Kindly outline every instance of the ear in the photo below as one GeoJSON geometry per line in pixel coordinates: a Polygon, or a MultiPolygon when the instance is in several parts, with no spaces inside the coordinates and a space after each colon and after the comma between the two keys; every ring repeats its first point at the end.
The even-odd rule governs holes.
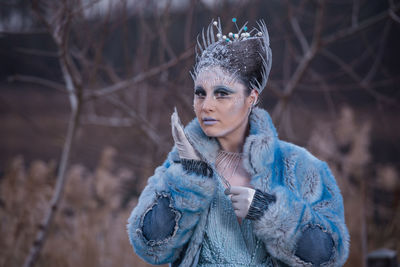
{"type": "Polygon", "coordinates": [[[252,89],[252,90],[249,96],[250,97],[251,105],[254,106],[258,103],[259,92],[255,89],[252,89]]]}

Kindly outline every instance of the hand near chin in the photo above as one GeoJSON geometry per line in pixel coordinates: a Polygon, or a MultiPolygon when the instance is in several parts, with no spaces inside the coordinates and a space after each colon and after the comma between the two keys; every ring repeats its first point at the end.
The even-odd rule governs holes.
{"type": "Polygon", "coordinates": [[[178,151],[179,157],[182,159],[196,160],[200,160],[200,159],[195,150],[188,140],[184,132],[184,130],[179,118],[176,108],[175,108],[174,112],[171,116],[171,120],[172,134],[174,141],[178,151]]]}
{"type": "Polygon", "coordinates": [[[248,187],[238,186],[233,186],[229,189],[231,190],[226,190],[225,194],[230,195],[230,196],[232,203],[236,216],[243,219],[247,216],[248,212],[249,209],[253,200],[254,195],[256,191],[253,189],[248,187]]]}

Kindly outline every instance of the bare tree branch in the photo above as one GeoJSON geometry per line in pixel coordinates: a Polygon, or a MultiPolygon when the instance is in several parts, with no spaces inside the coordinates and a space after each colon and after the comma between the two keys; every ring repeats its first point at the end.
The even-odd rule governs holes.
{"type": "Polygon", "coordinates": [[[290,17],[290,20],[292,28],[296,36],[300,43],[304,54],[309,50],[309,45],[299,25],[297,18],[293,17],[290,17]]]}
{"type": "Polygon", "coordinates": [[[400,23],[400,17],[397,15],[396,14],[392,8],[389,12],[390,16],[395,22],[400,23]]]}
{"type": "Polygon", "coordinates": [[[75,59],[79,60],[80,63],[90,69],[99,69],[105,72],[110,80],[115,83],[117,83],[121,81],[121,79],[112,66],[106,62],[102,62],[102,64],[99,64],[99,60],[94,61],[89,59],[83,55],[82,51],[74,47],[75,48],[71,48],[71,54],[75,59]]]}
{"type": "MultiPolygon", "coordinates": [[[[315,21],[313,39],[310,49],[306,50],[307,46],[306,40],[298,24],[295,19],[290,18],[292,28],[302,47],[303,52],[306,51],[304,54],[291,78],[287,83],[283,91],[283,95],[275,107],[272,114],[275,122],[278,125],[290,97],[303,76],[312,60],[318,52],[320,48],[328,45],[340,39],[347,37],[365,29],[389,17],[391,12],[394,12],[400,9],[400,5],[393,5],[391,9],[381,13],[360,23],[353,23],[351,27],[344,29],[323,38],[320,37],[322,29],[322,8],[324,3],[318,2],[319,4],[315,21]]],[[[338,58],[336,59],[340,61],[341,66],[346,65],[345,71],[351,75],[364,89],[372,95],[387,102],[389,99],[373,90],[365,84],[361,84],[361,78],[355,73],[353,71],[349,72],[350,67],[338,58]]],[[[379,65],[380,59],[382,55],[378,55],[372,68],[366,78],[372,78],[376,71],[379,65]]],[[[355,3],[353,7],[353,19],[358,13],[357,8],[357,3],[355,3]]],[[[392,103],[395,101],[391,100],[389,101],[392,103]]]]}
{"type": "Polygon", "coordinates": [[[190,45],[191,36],[190,36],[192,24],[193,24],[193,17],[194,11],[196,4],[197,0],[191,0],[189,9],[188,14],[186,17],[184,33],[184,45],[185,49],[188,49],[190,45]]]}
{"type": "Polygon", "coordinates": [[[359,83],[360,87],[364,89],[370,94],[376,98],[385,102],[389,104],[395,104],[397,101],[377,92],[371,88],[370,88],[368,84],[362,82],[362,78],[347,64],[340,59],[340,58],[326,50],[324,50],[320,53],[342,68],[352,79],[358,83],[359,83]]]}
{"type": "Polygon", "coordinates": [[[33,76],[23,75],[13,75],[15,76],[10,76],[8,79],[9,82],[13,82],[17,81],[35,84],[46,87],[55,89],[64,93],[67,93],[65,86],[59,83],[45,79],[33,76]]]}
{"type": "Polygon", "coordinates": [[[278,83],[275,81],[271,81],[273,80],[269,81],[268,82],[267,89],[273,93],[277,98],[281,98],[285,96],[284,95],[280,90],[279,87],[280,87],[278,83]]]}
{"type": "Polygon", "coordinates": [[[106,100],[108,100],[117,107],[121,109],[129,116],[136,121],[136,122],[139,127],[149,138],[152,142],[156,144],[160,150],[166,152],[168,148],[165,145],[165,143],[154,127],[145,119],[131,108],[121,101],[119,100],[115,97],[111,97],[106,100]]]}
{"type": "Polygon", "coordinates": [[[72,18],[62,13],[69,10],[67,4],[64,2],[55,14],[59,13],[62,19],[57,21],[60,24],[50,24],[41,14],[39,8],[39,1],[34,1],[33,6],[34,10],[37,15],[47,26],[52,35],[52,36],[58,47],[60,56],[59,59],[67,90],[69,94],[69,98],[71,106],[71,113],[66,137],[60,161],[57,175],[56,184],[50,204],[49,208],[43,220],[40,224],[34,241],[30,249],[30,251],[24,263],[24,267],[29,267],[34,266],[38,258],[47,236],[61,199],[63,194],[66,177],[65,175],[68,164],[73,141],[79,122],[82,98],[81,97],[81,92],[82,88],[80,82],[80,76],[73,76],[76,72],[68,55],[68,35],[70,20],[72,18]]]}
{"type": "Polygon", "coordinates": [[[94,114],[90,114],[92,115],[83,116],[81,120],[82,125],[83,124],[91,124],[110,127],[131,127],[138,123],[130,118],[110,117],[99,116],[94,114]]]}
{"type": "MultiPolygon", "coordinates": [[[[168,41],[166,30],[167,32],[166,25],[167,27],[167,23],[164,21],[160,21],[160,23],[158,27],[158,31],[161,42],[160,43],[161,47],[160,48],[161,51],[166,51],[169,57],[174,59],[176,57],[175,53],[172,48],[168,41]]],[[[168,10],[167,8],[165,12],[169,11],[168,10]]],[[[171,1],[169,0],[169,5],[171,1]]],[[[166,15],[165,17],[167,17],[166,15]]]]}
{"type": "Polygon", "coordinates": [[[193,49],[189,49],[176,58],[173,59],[162,65],[155,67],[144,73],[141,73],[132,78],[118,83],[108,87],[96,90],[84,96],[84,100],[89,100],[95,98],[101,97],[115,93],[125,89],[130,86],[132,86],[149,78],[156,75],[165,70],[176,65],[182,60],[189,58],[193,55],[193,49]]]}
{"type": "Polygon", "coordinates": [[[312,77],[313,78],[319,82],[318,88],[319,87],[323,89],[323,91],[325,100],[328,105],[331,117],[333,121],[336,119],[336,114],[337,114],[333,100],[330,91],[331,93],[330,87],[323,78],[318,72],[311,68],[310,67],[310,71],[309,71],[312,77]]]}
{"type": "Polygon", "coordinates": [[[391,12],[396,12],[400,9],[400,5],[394,5],[393,8],[380,13],[360,23],[355,27],[350,27],[339,31],[323,38],[322,38],[321,42],[321,46],[326,46],[340,39],[341,39],[345,38],[374,25],[379,22],[390,17],[391,12]]]}
{"type": "MultiPolygon", "coordinates": [[[[347,83],[345,84],[339,84],[331,85],[327,88],[325,89],[329,91],[329,92],[336,91],[343,91],[356,90],[360,89],[360,85],[356,83],[347,83]]],[[[379,87],[386,87],[400,82],[400,78],[389,78],[391,79],[380,80],[382,81],[372,82],[368,84],[371,89],[379,87]]],[[[298,85],[299,90],[306,91],[318,92],[321,91],[320,84],[300,83],[298,85]]],[[[325,76],[320,78],[326,80],[325,76]]]]}
{"type": "Polygon", "coordinates": [[[54,217],[60,201],[64,187],[66,181],[65,176],[66,169],[68,165],[71,147],[72,147],[72,142],[74,138],[78,124],[79,124],[80,106],[77,106],[77,109],[71,111],[71,113],[66,137],[60,161],[57,177],[56,187],[55,187],[49,208],[43,220],[39,225],[37,234],[33,243],[30,249],[29,254],[24,263],[24,267],[29,267],[34,266],[37,260],[43,246],[46,240],[49,229],[54,217]]]}
{"type": "Polygon", "coordinates": [[[297,18],[293,13],[292,7],[288,0],[287,2],[288,10],[288,15],[292,30],[293,30],[302,48],[304,55],[309,49],[309,45],[307,40],[305,36],[304,35],[303,31],[302,31],[297,18]]]}
{"type": "Polygon", "coordinates": [[[380,44],[378,48],[378,52],[376,53],[375,60],[366,76],[365,75],[364,79],[360,82],[366,86],[372,79],[375,75],[377,71],[382,60],[383,55],[386,44],[388,38],[387,38],[390,31],[392,21],[388,20],[382,33],[382,35],[380,38],[380,44]]]}
{"type": "Polygon", "coordinates": [[[325,1],[318,1],[318,7],[316,16],[315,20],[314,29],[313,40],[310,48],[303,56],[296,70],[286,85],[283,91],[284,97],[278,102],[273,111],[273,117],[275,124],[279,125],[280,120],[290,97],[301,79],[306,71],[309,65],[319,49],[321,39],[320,39],[322,28],[322,24],[324,9],[325,1]]]}
{"type": "Polygon", "coordinates": [[[44,29],[30,29],[26,31],[13,31],[1,30],[0,32],[0,36],[3,35],[30,35],[43,34],[47,34],[48,32],[44,29]]]}
{"type": "Polygon", "coordinates": [[[291,72],[291,64],[290,47],[289,49],[290,41],[288,40],[286,41],[285,42],[285,46],[283,62],[282,66],[283,70],[282,69],[283,76],[283,80],[288,80],[290,76],[291,72]]]}
{"type": "Polygon", "coordinates": [[[33,49],[19,48],[15,48],[15,51],[22,53],[27,54],[38,56],[51,57],[56,57],[58,56],[57,53],[45,51],[37,49],[33,49]]]}
{"type": "Polygon", "coordinates": [[[352,18],[352,27],[356,27],[358,23],[358,19],[360,7],[360,3],[358,2],[361,0],[353,0],[352,18]]]}

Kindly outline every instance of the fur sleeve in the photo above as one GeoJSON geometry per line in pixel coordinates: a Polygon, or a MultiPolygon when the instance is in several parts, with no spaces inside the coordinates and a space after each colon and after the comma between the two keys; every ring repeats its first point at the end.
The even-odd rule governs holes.
{"type": "Polygon", "coordinates": [[[136,253],[147,262],[153,264],[161,264],[173,262],[178,258],[184,246],[190,238],[199,220],[202,213],[208,206],[215,192],[216,185],[213,177],[202,176],[194,172],[188,172],[184,170],[182,164],[176,159],[176,150],[173,150],[169,155],[163,165],[157,168],[154,175],[148,179],[148,183],[139,198],[137,206],[134,208],[128,220],[127,228],[130,241],[136,253]],[[162,240],[147,240],[143,233],[143,224],[145,216],[156,204],[157,200],[160,196],[169,198],[169,208],[176,214],[175,221],[175,227],[171,235],[162,240]]]}
{"type": "Polygon", "coordinates": [[[305,150],[290,154],[287,158],[283,157],[282,165],[276,167],[277,173],[281,173],[283,177],[275,179],[266,190],[276,197],[276,201],[270,204],[262,216],[253,222],[255,234],[264,241],[267,249],[272,256],[292,266],[342,266],[348,257],[349,236],[344,219],[343,201],[337,184],[327,165],[315,158],[305,150]]]}

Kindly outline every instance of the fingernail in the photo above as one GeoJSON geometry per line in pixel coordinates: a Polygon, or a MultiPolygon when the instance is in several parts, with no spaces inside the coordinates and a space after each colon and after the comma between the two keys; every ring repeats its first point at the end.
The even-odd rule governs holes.
{"type": "Polygon", "coordinates": [[[226,188],[224,192],[225,195],[229,195],[230,193],[230,188],[226,188]]]}

